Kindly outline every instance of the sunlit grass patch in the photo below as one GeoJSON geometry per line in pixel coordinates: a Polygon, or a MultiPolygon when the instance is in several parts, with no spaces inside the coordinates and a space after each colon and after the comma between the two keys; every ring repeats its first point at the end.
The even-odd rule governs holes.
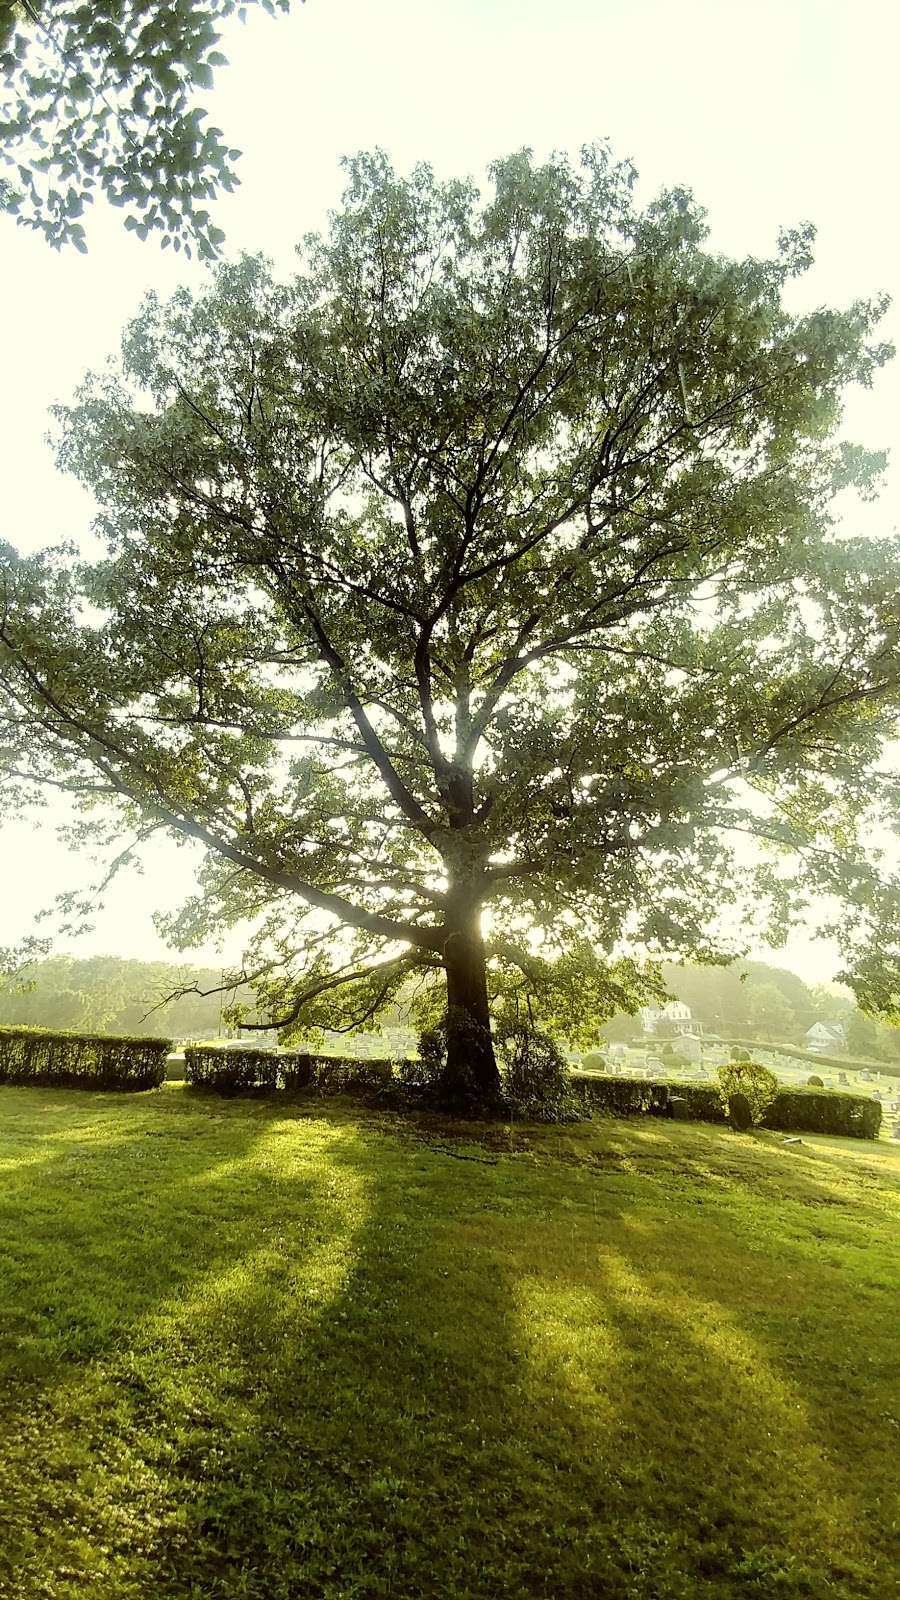
{"type": "Polygon", "coordinates": [[[212,1102],[173,1087],[136,1098],[2,1091],[0,1511],[10,1531],[0,1551],[0,1594],[12,1600],[145,1600],[295,1600],[299,1596],[610,1596],[617,1600],[769,1596],[877,1600],[890,1595],[897,1510],[892,1452],[900,1427],[896,1358],[898,1162],[818,1137],[797,1147],[712,1127],[599,1123],[567,1128],[474,1130],[365,1114],[345,1105],[212,1102]]]}

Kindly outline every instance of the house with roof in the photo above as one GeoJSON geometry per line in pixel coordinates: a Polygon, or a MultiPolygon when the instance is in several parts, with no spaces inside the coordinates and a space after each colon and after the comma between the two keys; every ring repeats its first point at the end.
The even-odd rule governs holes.
{"type": "Polygon", "coordinates": [[[642,1008],[639,1012],[643,1033],[661,1038],[675,1038],[688,1035],[699,1037],[702,1031],[701,1025],[692,1015],[690,1007],[674,999],[663,1006],[650,1005],[642,1008]]]}
{"type": "Polygon", "coordinates": [[[825,1053],[836,1050],[841,1051],[846,1048],[846,1038],[843,1024],[838,1022],[817,1022],[804,1034],[804,1044],[807,1049],[814,1052],[825,1053]]]}

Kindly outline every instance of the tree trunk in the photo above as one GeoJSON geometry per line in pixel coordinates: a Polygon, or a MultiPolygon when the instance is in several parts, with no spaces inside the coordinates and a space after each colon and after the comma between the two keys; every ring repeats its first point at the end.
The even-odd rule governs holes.
{"type": "Polygon", "coordinates": [[[447,1027],[447,1061],[442,1080],[440,1096],[446,1107],[476,1115],[490,1114],[498,1109],[501,1097],[500,1081],[490,1030],[485,947],[480,928],[480,905],[470,902],[451,906],[447,921],[447,937],[443,952],[447,983],[448,1018],[447,1027]]]}

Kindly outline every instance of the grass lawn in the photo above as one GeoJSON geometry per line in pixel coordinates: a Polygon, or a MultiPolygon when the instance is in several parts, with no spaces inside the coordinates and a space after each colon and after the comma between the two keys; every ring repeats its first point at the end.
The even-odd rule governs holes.
{"type": "Polygon", "coordinates": [[[698,1124],[601,1122],[564,1130],[496,1130],[481,1144],[471,1134],[330,1102],[214,1102],[174,1084],[139,1096],[0,1089],[0,1595],[5,1600],[275,1600],[523,1596],[661,1600],[752,1596],[868,1600],[895,1595],[900,1529],[897,1500],[900,1147],[804,1135],[800,1146],[698,1124]]]}

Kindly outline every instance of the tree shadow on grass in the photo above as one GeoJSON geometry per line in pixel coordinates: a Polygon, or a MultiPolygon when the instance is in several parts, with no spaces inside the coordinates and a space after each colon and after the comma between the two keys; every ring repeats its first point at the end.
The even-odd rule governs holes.
{"type": "Polygon", "coordinates": [[[874,1198],[876,1214],[900,1199],[900,1161],[892,1162],[893,1151],[871,1141],[830,1139],[823,1135],[790,1137],[757,1129],[747,1134],[735,1134],[727,1127],[659,1118],[644,1117],[627,1119],[600,1118],[586,1129],[579,1124],[572,1135],[566,1128],[548,1129],[540,1140],[539,1149],[577,1165],[590,1165],[601,1171],[619,1170],[645,1174],[673,1175],[726,1191],[742,1185],[812,1205],[866,1206],[874,1198]],[[853,1193],[847,1192],[848,1173],[853,1177],[853,1193]]]}
{"type": "MultiPolygon", "coordinates": [[[[53,1219],[37,1220],[55,1275],[52,1326],[63,1338],[19,1409],[29,1470],[15,1504],[25,1530],[6,1572],[9,1600],[35,1595],[276,1600],[370,1596],[609,1596],[613,1600],[687,1600],[687,1596],[804,1595],[826,1577],[833,1597],[879,1595],[859,1574],[851,1518],[837,1514],[854,1475],[817,1456],[802,1381],[787,1381],[747,1324],[758,1311],[766,1267],[730,1232],[671,1215],[639,1170],[578,1168],[526,1148],[509,1155],[451,1129],[398,1136],[340,1106],[199,1102],[186,1097],[166,1110],[163,1138],[145,1112],[103,1166],[106,1186],[67,1203],[70,1259],[52,1253],[53,1219]],[[80,1292],[80,1335],[73,1340],[60,1307],[80,1292]],[[795,1487],[826,1481],[821,1516],[795,1487]]],[[[711,1188],[710,1212],[726,1199],[711,1188]]]]}

